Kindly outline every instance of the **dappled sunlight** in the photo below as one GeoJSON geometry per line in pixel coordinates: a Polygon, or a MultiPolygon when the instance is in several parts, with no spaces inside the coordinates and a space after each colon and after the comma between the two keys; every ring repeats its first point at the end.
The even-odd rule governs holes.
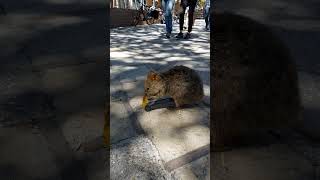
{"type": "Polygon", "coordinates": [[[210,97],[210,86],[208,85],[204,85],[203,89],[204,87],[204,95],[210,97]]]}
{"type": "Polygon", "coordinates": [[[124,66],[112,65],[112,68],[110,68],[110,74],[114,76],[121,73],[129,70],[133,70],[137,68],[136,67],[128,66],[124,66]]]}
{"type": "Polygon", "coordinates": [[[61,92],[59,91],[71,90],[75,87],[78,87],[85,82],[84,73],[84,72],[78,69],[75,69],[71,72],[69,68],[61,68],[57,69],[50,69],[47,71],[43,73],[43,85],[46,89],[50,89],[52,91],[61,92]],[[61,76],[57,76],[60,74],[66,74],[62,79],[61,76]]]}
{"type": "Polygon", "coordinates": [[[27,32],[28,33],[40,33],[37,31],[43,30],[47,30],[61,26],[70,25],[88,22],[89,20],[88,18],[77,16],[52,15],[44,17],[40,16],[38,15],[40,14],[27,14],[15,13],[14,14],[10,14],[7,18],[2,20],[1,22],[4,26],[1,28],[0,33],[0,38],[16,38],[17,34],[19,36],[25,36],[27,32]]]}
{"type": "Polygon", "coordinates": [[[129,82],[133,83],[137,83],[137,87],[135,88],[143,88],[143,84],[139,84],[141,80],[144,80],[146,75],[149,71],[149,69],[147,67],[143,66],[138,66],[140,67],[134,66],[138,69],[135,70],[124,72],[119,75],[118,74],[117,80],[118,80],[122,83],[129,82]]]}
{"type": "MultiPolygon", "coordinates": [[[[198,59],[203,58],[202,61],[209,60],[209,53],[210,49],[209,40],[209,34],[211,34],[200,29],[204,27],[203,20],[196,20],[194,31],[194,38],[189,40],[177,40],[173,37],[169,40],[164,38],[164,25],[156,25],[135,27],[123,28],[118,28],[112,29],[110,33],[111,55],[110,54],[111,61],[116,60],[125,61],[118,58],[124,57],[135,62],[139,63],[143,60],[154,60],[155,63],[162,61],[197,60],[198,59]],[[193,55],[196,56],[194,60],[189,57],[193,55]]],[[[175,24],[174,28],[177,30],[179,25],[175,24]]]]}
{"type": "Polygon", "coordinates": [[[156,110],[152,112],[142,112],[138,117],[143,128],[148,135],[152,138],[165,162],[169,161],[183,155],[200,147],[206,145],[210,143],[210,131],[208,127],[208,117],[203,115],[209,113],[199,109],[191,109],[179,111],[171,111],[163,109],[164,110],[156,110]],[[176,119],[175,117],[181,117],[176,119]]]}
{"type": "MultiPolygon", "coordinates": [[[[177,61],[177,56],[173,57],[168,57],[167,56],[166,61],[170,62],[171,61],[177,61]]],[[[182,60],[182,61],[185,60],[183,61],[189,60],[193,60],[189,57],[179,57],[179,61],[182,60]]]]}
{"type": "Polygon", "coordinates": [[[110,102],[110,140],[112,144],[124,139],[126,139],[135,135],[135,130],[132,126],[132,121],[131,123],[130,115],[125,104],[120,101],[116,101],[118,102],[110,102]]]}
{"type": "Polygon", "coordinates": [[[103,113],[101,113],[103,108],[99,108],[95,107],[96,108],[87,109],[81,112],[77,112],[69,115],[67,116],[65,121],[61,124],[62,131],[66,139],[69,143],[72,149],[77,149],[80,145],[81,143],[86,142],[97,137],[101,136],[102,133],[103,135],[103,125],[104,127],[103,113]]]}
{"type": "MultiPolygon", "coordinates": [[[[210,140],[209,131],[209,108],[197,107],[180,110],[173,110],[161,109],[147,112],[142,109],[143,83],[144,75],[139,76],[137,75],[129,81],[124,81],[121,77],[122,83],[122,87],[121,89],[127,93],[127,99],[120,101],[123,103],[128,103],[136,116],[136,120],[147,135],[149,135],[153,140],[157,148],[161,149],[159,154],[167,161],[174,159],[202,146],[209,144],[210,140]],[[137,81],[134,79],[141,79],[137,81]]],[[[125,123],[130,124],[133,119],[126,119],[122,118],[121,122],[118,121],[118,125],[112,126],[115,132],[111,132],[113,136],[117,135],[118,137],[112,137],[112,139],[116,139],[126,134],[129,132],[121,133],[121,124],[125,123]]],[[[114,112],[117,112],[117,118],[121,117],[123,113],[118,111],[119,107],[115,107],[114,112]]],[[[205,94],[209,94],[209,86],[205,84],[204,88],[205,94]]]]}
{"type": "Polygon", "coordinates": [[[184,139],[185,142],[186,140],[184,147],[187,152],[189,152],[191,149],[194,150],[200,147],[211,144],[210,143],[210,130],[207,126],[196,124],[195,125],[183,127],[177,129],[173,131],[175,134],[176,138],[180,139],[184,139]]]}
{"type": "Polygon", "coordinates": [[[111,98],[123,93],[123,98],[111,111],[113,118],[121,119],[118,124],[112,119],[111,128],[112,130],[111,139],[119,139],[132,136],[132,129],[136,132],[140,130],[147,135],[151,139],[158,151],[162,161],[166,162],[175,159],[210,143],[209,114],[209,108],[201,103],[188,108],[169,110],[165,108],[146,112],[142,107],[142,101],[144,93],[144,81],[148,72],[154,70],[161,72],[165,71],[177,65],[183,65],[196,70],[203,82],[204,94],[205,94],[204,101],[208,102],[210,95],[210,67],[209,69],[210,55],[209,32],[204,31],[204,20],[196,19],[194,29],[191,39],[185,40],[184,39],[178,40],[174,37],[178,32],[178,24],[174,24],[174,31],[171,39],[164,38],[165,30],[165,25],[161,24],[122,28],[115,28],[110,30],[110,47],[111,98]],[[127,108],[125,113],[123,107],[127,108]],[[125,133],[122,129],[126,129],[125,133]],[[120,107],[122,109],[119,113],[120,107]]]}
{"type": "MultiPolygon", "coordinates": [[[[32,120],[32,124],[15,130],[20,137],[24,137],[22,141],[18,139],[12,141],[23,146],[27,143],[29,147],[24,155],[17,158],[27,163],[19,165],[19,161],[13,159],[12,166],[20,168],[17,172],[11,175],[10,178],[27,179],[58,179],[63,176],[69,179],[80,179],[92,178],[92,171],[88,166],[97,166],[85,158],[80,162],[75,158],[79,144],[102,135],[104,124],[103,114],[106,89],[105,68],[104,64],[105,56],[105,24],[107,19],[106,6],[97,6],[97,3],[88,3],[69,1],[68,5],[56,3],[55,4],[44,1],[30,0],[32,1],[8,1],[1,3],[8,14],[0,17],[1,25],[0,31],[1,71],[1,80],[6,80],[0,86],[7,82],[14,83],[5,85],[9,92],[5,92],[1,89],[2,95],[7,98],[14,97],[21,93],[32,92],[38,92],[48,95],[49,101],[53,101],[50,106],[54,111],[54,117],[46,117],[53,112],[45,112],[46,116],[38,115],[38,111],[44,108],[30,109],[30,104],[37,103],[34,98],[28,102],[25,111],[36,116],[42,120],[35,123],[35,118],[25,116],[21,119],[26,118],[32,120]],[[21,130],[32,136],[25,141],[26,134],[20,134],[21,130]],[[56,172],[50,173],[52,167],[56,172]],[[30,161],[33,166],[27,166],[30,161]],[[37,173],[31,172],[36,169],[37,173]]],[[[98,174],[104,171],[100,165],[98,174]]],[[[18,149],[11,145],[10,149],[18,149]]],[[[6,164],[1,163],[1,168],[6,164]]]]}
{"type": "Polygon", "coordinates": [[[110,55],[111,56],[115,58],[125,58],[130,57],[135,55],[135,53],[122,51],[120,52],[111,52],[110,55]]]}

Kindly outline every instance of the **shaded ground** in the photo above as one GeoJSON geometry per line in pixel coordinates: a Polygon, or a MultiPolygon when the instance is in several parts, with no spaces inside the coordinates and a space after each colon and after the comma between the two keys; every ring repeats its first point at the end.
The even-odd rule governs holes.
{"type": "Polygon", "coordinates": [[[82,153],[77,151],[79,144],[101,135],[104,121],[103,114],[106,89],[105,56],[105,25],[107,21],[106,6],[102,3],[80,1],[76,3],[66,1],[62,2],[36,1],[12,1],[4,3],[7,14],[0,17],[1,28],[0,33],[0,58],[1,64],[0,83],[1,125],[6,125],[11,123],[12,127],[0,126],[0,160],[0,179],[21,179],[25,180],[46,179],[105,179],[108,175],[108,164],[105,158],[106,150],[93,153],[82,153]],[[46,106],[50,108],[40,110],[46,106]]]}
{"type": "MultiPolygon", "coordinates": [[[[301,91],[303,96],[308,92],[313,91],[312,96],[313,98],[312,103],[308,103],[304,102],[304,107],[306,109],[307,117],[305,120],[305,125],[304,130],[311,135],[315,137],[320,137],[319,131],[320,125],[318,121],[320,105],[319,96],[319,80],[320,71],[318,47],[318,43],[320,39],[320,13],[319,8],[320,6],[319,1],[291,1],[283,0],[271,3],[263,0],[260,0],[253,2],[245,0],[235,2],[231,1],[217,2],[215,11],[230,11],[239,14],[244,15],[263,23],[269,25],[272,29],[286,44],[289,48],[297,65],[300,74],[305,74],[299,77],[300,81],[303,85],[301,91]],[[309,81],[305,82],[305,78],[308,76],[309,81]]],[[[307,99],[303,98],[302,100],[304,101],[307,99]]]]}
{"type": "Polygon", "coordinates": [[[317,53],[317,46],[320,36],[320,29],[319,22],[320,18],[319,1],[289,1],[285,0],[272,2],[262,0],[254,1],[241,0],[236,2],[232,1],[217,1],[215,8],[216,12],[227,11],[246,16],[268,25],[285,43],[289,48],[297,65],[299,78],[299,84],[302,103],[304,110],[304,126],[300,129],[308,136],[302,136],[296,132],[280,133],[275,136],[270,136],[266,142],[267,145],[256,147],[248,147],[223,153],[217,153],[211,160],[213,175],[216,180],[229,179],[277,179],[281,180],[288,179],[299,179],[314,180],[319,179],[319,141],[314,139],[319,139],[319,110],[320,106],[319,95],[320,90],[319,77],[319,53],[317,53]],[[312,137],[315,141],[311,141],[308,137],[312,137]]]}

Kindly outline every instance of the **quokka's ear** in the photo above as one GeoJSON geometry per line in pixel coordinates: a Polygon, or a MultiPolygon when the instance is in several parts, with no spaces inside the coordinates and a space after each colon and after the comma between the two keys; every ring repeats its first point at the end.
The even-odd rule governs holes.
{"type": "Polygon", "coordinates": [[[152,70],[148,72],[148,76],[153,76],[151,75],[157,74],[154,70],[152,70]]]}
{"type": "Polygon", "coordinates": [[[159,74],[158,73],[154,71],[150,71],[148,74],[148,79],[152,80],[153,81],[158,80],[162,77],[159,76],[161,75],[159,74]]]}

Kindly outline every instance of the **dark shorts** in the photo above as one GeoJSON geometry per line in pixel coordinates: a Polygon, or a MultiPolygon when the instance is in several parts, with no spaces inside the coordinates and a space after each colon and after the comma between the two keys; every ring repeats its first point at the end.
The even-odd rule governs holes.
{"type": "Polygon", "coordinates": [[[190,10],[194,10],[197,4],[197,0],[182,0],[181,3],[182,7],[186,8],[187,7],[189,6],[189,10],[192,9],[190,10]]]}

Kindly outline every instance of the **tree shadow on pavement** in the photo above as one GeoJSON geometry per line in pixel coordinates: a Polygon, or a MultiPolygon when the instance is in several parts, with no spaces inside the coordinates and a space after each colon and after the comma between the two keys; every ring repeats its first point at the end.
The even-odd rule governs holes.
{"type": "Polygon", "coordinates": [[[235,2],[229,1],[217,2],[215,11],[227,11],[246,16],[258,21],[271,27],[276,33],[286,44],[289,47],[298,67],[302,68],[306,71],[318,71],[319,63],[317,60],[319,56],[317,52],[317,45],[320,39],[320,29],[319,22],[320,20],[319,1],[290,1],[283,0],[272,3],[269,3],[264,0],[260,0],[253,3],[245,0],[235,2]]]}
{"type": "MultiPolygon", "coordinates": [[[[70,146],[70,139],[66,139],[66,132],[61,129],[65,122],[67,122],[69,117],[97,109],[101,111],[101,121],[103,122],[103,112],[107,91],[107,65],[106,57],[107,53],[106,44],[108,40],[107,32],[108,18],[108,9],[104,3],[97,2],[85,2],[62,4],[46,1],[9,1],[4,4],[8,15],[1,17],[0,22],[3,26],[0,31],[1,62],[3,71],[1,71],[0,76],[5,79],[9,72],[15,72],[14,76],[9,81],[15,82],[18,86],[14,86],[9,90],[24,86],[24,80],[27,75],[31,74],[35,75],[34,84],[26,89],[41,91],[48,94],[54,98],[55,104],[58,110],[57,115],[61,118],[54,121],[40,128],[42,135],[46,137],[49,144],[57,159],[57,164],[63,179],[88,179],[83,164],[73,158],[75,155],[70,146]],[[65,165],[70,167],[64,169],[65,165]],[[91,63],[96,65],[87,65],[91,63]]],[[[1,92],[1,95],[14,96],[14,92],[8,95],[1,92]]]]}
{"type": "MultiPolygon", "coordinates": [[[[110,68],[111,72],[111,76],[110,81],[124,83],[129,82],[133,84],[129,89],[123,90],[128,94],[122,103],[131,104],[133,99],[143,97],[143,83],[148,71],[152,69],[159,71],[163,71],[176,65],[185,65],[197,71],[202,78],[204,86],[207,90],[206,92],[209,93],[210,85],[210,77],[209,60],[210,56],[209,33],[202,31],[202,26],[199,31],[200,22],[195,29],[193,38],[186,40],[178,40],[173,37],[170,39],[164,39],[164,25],[159,24],[157,25],[133,27],[119,28],[111,29],[110,34],[110,56],[111,64],[110,68]]],[[[151,136],[150,132],[144,130],[139,119],[143,110],[136,107],[141,105],[139,100],[139,105],[134,105],[130,118],[131,118],[130,122],[133,123],[132,127],[140,132],[151,136]]],[[[167,136],[182,138],[181,141],[187,140],[182,135],[188,128],[197,127],[202,125],[208,127],[208,122],[203,124],[196,121],[193,123],[175,128],[174,127],[167,136]]],[[[109,94],[112,96],[120,93],[120,90],[109,94]]]]}

